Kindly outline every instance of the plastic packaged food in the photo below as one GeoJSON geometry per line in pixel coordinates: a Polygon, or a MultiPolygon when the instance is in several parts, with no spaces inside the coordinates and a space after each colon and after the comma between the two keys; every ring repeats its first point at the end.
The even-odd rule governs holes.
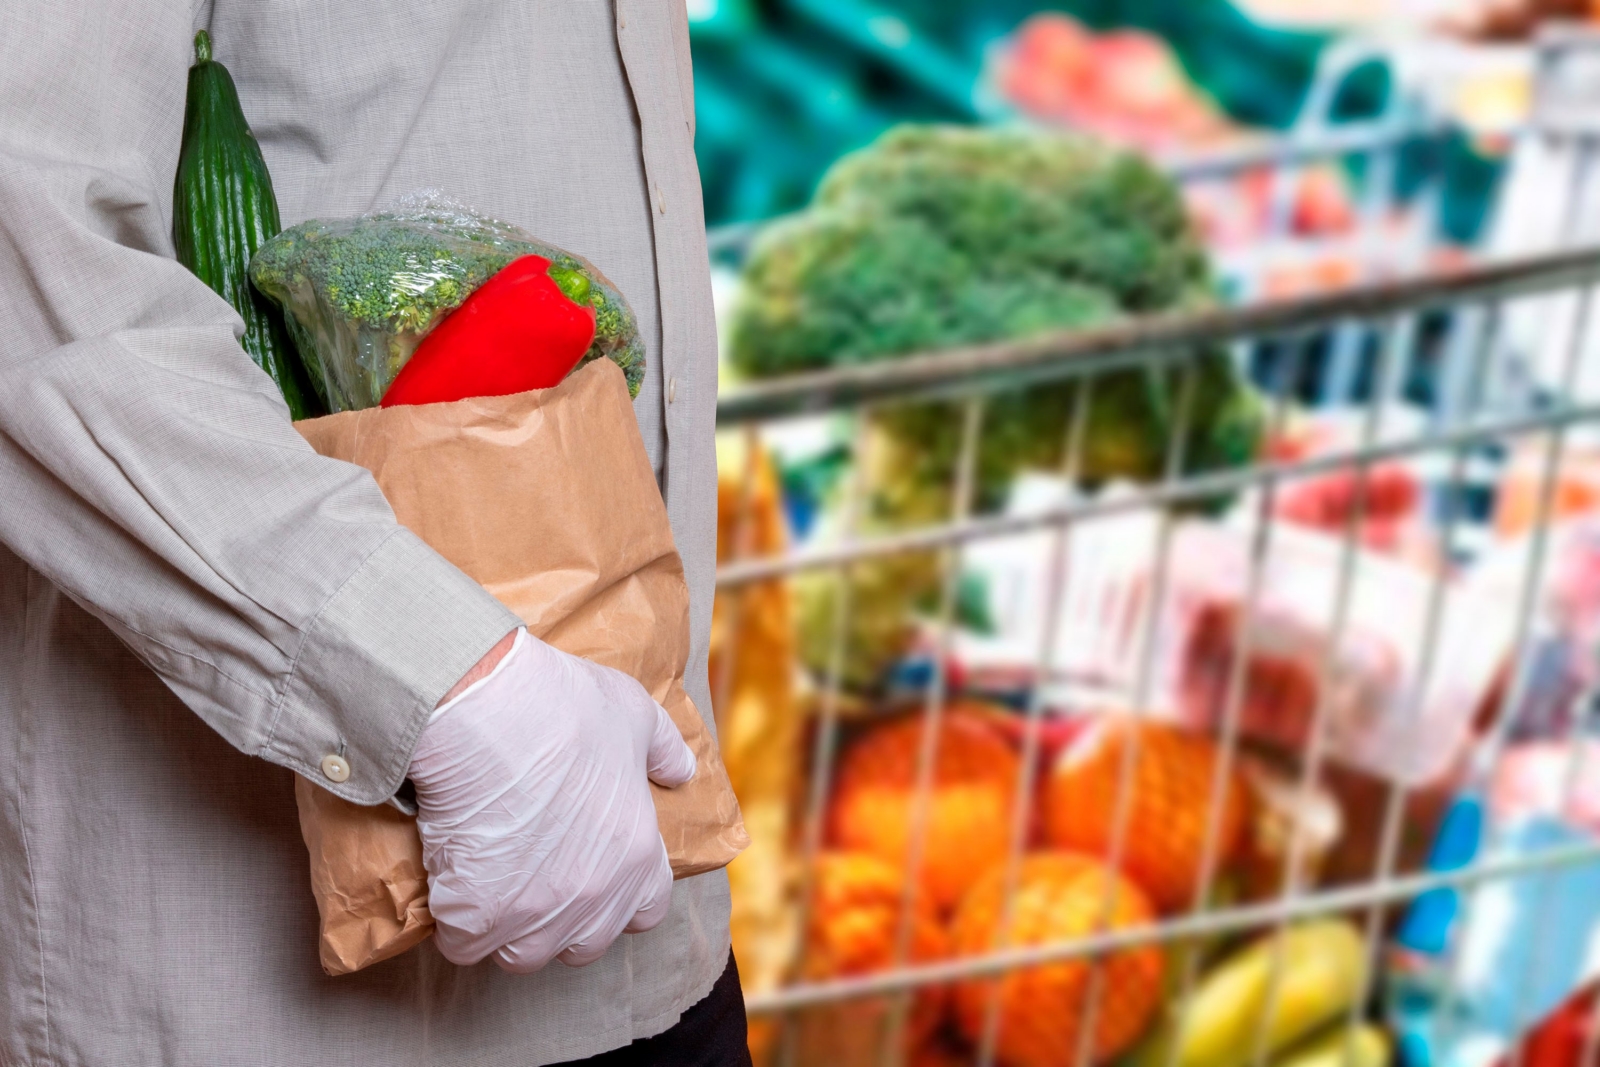
{"type": "MultiPolygon", "coordinates": [[[[1508,654],[1500,665],[1495,689],[1483,709],[1482,725],[1506,716],[1507,735],[1516,741],[1568,737],[1575,711],[1583,706],[1580,696],[1600,683],[1600,669],[1592,653],[1600,639],[1600,517],[1590,514],[1556,523],[1544,532],[1542,560],[1527,645],[1519,664],[1508,654]]],[[[1529,580],[1531,556],[1537,539],[1531,531],[1516,540],[1500,543],[1479,559],[1465,580],[1481,597],[1496,599],[1514,614],[1523,585],[1529,580]]]]}
{"type": "Polygon", "coordinates": [[[536,239],[514,226],[481,215],[434,189],[406,195],[385,210],[358,218],[308,221],[284,231],[261,248],[249,266],[254,285],[284,307],[290,332],[330,412],[374,408],[431,331],[501,270],[521,258],[534,255],[548,262],[547,275],[564,296],[594,314],[594,339],[578,364],[605,357],[617,362],[627,376],[630,393],[636,396],[644,374],[645,356],[634,315],[619,291],[589,261],[536,239]]]}
{"type": "MultiPolygon", "coordinates": [[[[1144,707],[1203,730],[1216,730],[1229,711],[1236,649],[1248,647],[1248,661],[1239,675],[1237,723],[1244,736],[1281,750],[1303,752],[1319,715],[1326,716],[1326,748],[1331,759],[1386,780],[1429,783],[1452,767],[1511,650],[1517,602],[1503,588],[1449,580],[1433,657],[1424,654],[1434,575],[1426,568],[1357,545],[1349,570],[1350,592],[1342,624],[1338,618],[1339,590],[1345,578],[1343,541],[1337,536],[1288,524],[1276,524],[1251,596],[1255,536],[1248,520],[1223,522],[1196,519],[1179,521],[1163,539],[1159,514],[1143,512],[1098,517],[1075,524],[1065,546],[1064,584],[1053,631],[1045,630],[1053,534],[1033,531],[967,551],[962,564],[988,578],[999,635],[985,651],[1007,654],[1018,668],[1032,669],[1047,631],[1056,636],[1047,684],[1079,702],[1104,704],[1146,697],[1144,707]]],[[[1012,513],[1027,514],[1032,504],[1022,503],[1012,513]]]]}
{"type": "Polygon", "coordinates": [[[1249,647],[1249,659],[1242,676],[1239,726],[1246,735],[1290,751],[1304,750],[1319,714],[1328,716],[1325,735],[1331,757],[1370,774],[1415,785],[1432,781],[1452,766],[1513,642],[1514,604],[1475,584],[1448,582],[1433,655],[1426,650],[1433,577],[1425,569],[1359,548],[1346,569],[1341,538],[1288,526],[1275,530],[1260,574],[1249,633],[1251,538],[1242,527],[1187,524],[1175,538],[1170,586],[1178,715],[1198,725],[1216,725],[1227,712],[1236,649],[1249,647]],[[1347,605],[1340,620],[1340,585],[1350,581],[1347,605]]]}

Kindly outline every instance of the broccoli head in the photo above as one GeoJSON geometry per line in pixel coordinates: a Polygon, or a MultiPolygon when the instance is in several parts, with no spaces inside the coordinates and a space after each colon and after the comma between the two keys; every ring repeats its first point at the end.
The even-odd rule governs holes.
{"type": "MultiPolygon", "coordinates": [[[[840,161],[823,178],[810,209],[765,230],[751,250],[730,332],[732,366],[745,376],[762,377],[1110,323],[1126,315],[1209,302],[1210,271],[1175,184],[1144,160],[1083,138],[1009,129],[904,126],[840,161]]],[[[1086,404],[1089,422],[1078,469],[1086,481],[1158,477],[1165,465],[1183,366],[1150,366],[1099,375],[1086,404]]],[[[997,393],[990,400],[979,456],[980,504],[994,504],[1021,468],[1058,468],[1080,383],[1066,380],[997,393]]],[[[1208,439],[1224,409],[1248,410],[1235,396],[1248,391],[1224,354],[1212,352],[1191,359],[1197,379],[1185,450],[1189,470],[1249,458],[1251,419],[1233,418],[1221,444],[1208,439]]],[[[904,477],[949,482],[961,418],[947,401],[885,409],[877,418],[916,447],[904,477]]]]}
{"type": "Polygon", "coordinates": [[[1208,267],[1175,184],[1146,161],[1086,139],[1021,130],[907,125],[890,131],[868,148],[844,158],[823,178],[814,200],[817,207],[850,209],[870,215],[924,220],[949,246],[977,265],[980,273],[1006,278],[1035,271],[1107,290],[1126,311],[1143,311],[1171,306],[1185,290],[1207,281],[1208,267]]]}
{"type": "Polygon", "coordinates": [[[625,371],[631,395],[638,395],[646,360],[634,315],[618,290],[588,261],[537,240],[511,225],[480,216],[442,197],[427,195],[390,211],[353,219],[309,221],[288,229],[263,245],[249,265],[254,285],[284,307],[290,331],[330,411],[374,407],[428,332],[498,271],[522,256],[537,255],[551,261],[550,276],[568,297],[595,310],[596,336],[582,362],[609,357],[625,371]]]}
{"type": "MultiPolygon", "coordinates": [[[[915,126],[898,127],[830,168],[808,209],[765,230],[751,249],[729,332],[731,368],[747,377],[762,378],[1064,330],[1094,328],[1133,315],[1210,303],[1213,285],[1207,261],[1175,184],[1148,162],[1087,139],[1022,130],[915,126]]],[[[1254,453],[1261,426],[1259,403],[1225,351],[1209,350],[1177,362],[1161,361],[1076,378],[1011,383],[988,394],[976,460],[976,508],[996,508],[1020,470],[1062,470],[1074,413],[1087,412],[1075,471],[1087,485],[1116,478],[1150,481],[1165,472],[1176,426],[1187,426],[1181,449],[1186,472],[1246,463],[1254,453]]],[[[873,413],[874,430],[893,442],[894,461],[873,470],[870,523],[886,530],[940,521],[949,516],[963,421],[960,401],[936,400],[879,406],[873,413]]],[[[865,662],[850,663],[849,681],[863,685],[902,649],[893,624],[929,594],[926,568],[877,568],[862,590],[873,625],[855,644],[865,662]]],[[[801,613],[814,623],[828,612],[801,613]]],[[[821,640],[802,643],[816,654],[821,640]]]]}

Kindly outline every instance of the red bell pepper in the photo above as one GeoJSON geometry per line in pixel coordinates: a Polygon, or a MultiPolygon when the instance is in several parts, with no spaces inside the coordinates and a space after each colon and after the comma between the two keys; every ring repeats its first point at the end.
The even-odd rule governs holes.
{"type": "Polygon", "coordinates": [[[596,331],[595,311],[570,299],[549,275],[550,260],[532,254],[513,261],[487,281],[427,335],[381,399],[381,407],[441,403],[479,396],[502,396],[558,385],[588,351],[596,331]]]}

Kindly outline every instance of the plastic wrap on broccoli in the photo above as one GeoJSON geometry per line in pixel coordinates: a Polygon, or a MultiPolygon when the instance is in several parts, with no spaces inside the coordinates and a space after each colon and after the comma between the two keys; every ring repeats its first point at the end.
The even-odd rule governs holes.
{"type": "Polygon", "coordinates": [[[427,191],[404,198],[389,210],[353,219],[311,220],[284,231],[261,248],[249,266],[253,284],[284,307],[290,331],[330,411],[375,407],[428,332],[498,271],[522,256],[535,255],[550,260],[549,276],[569,298],[596,311],[595,339],[582,362],[609,357],[625,371],[631,394],[636,396],[644,376],[645,354],[633,313],[617,288],[586,260],[536,239],[510,224],[482,216],[435,192],[427,191]]]}

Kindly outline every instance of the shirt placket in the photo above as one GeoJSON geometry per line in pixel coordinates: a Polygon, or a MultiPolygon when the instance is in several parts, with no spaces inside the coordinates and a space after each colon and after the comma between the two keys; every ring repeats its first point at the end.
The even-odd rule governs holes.
{"type": "MultiPolygon", "coordinates": [[[[697,513],[714,505],[716,474],[712,434],[715,415],[716,340],[697,166],[675,57],[671,22],[675,7],[664,0],[615,0],[617,41],[639,119],[644,171],[651,211],[662,338],[661,358],[663,419],[666,439],[664,486],[669,513],[692,588],[714,568],[714,543],[703,546],[683,534],[714,522],[714,515],[697,513]]],[[[709,596],[694,603],[696,646],[709,629],[709,596]]],[[[691,650],[691,670],[705,653],[704,647],[691,650]]]]}

